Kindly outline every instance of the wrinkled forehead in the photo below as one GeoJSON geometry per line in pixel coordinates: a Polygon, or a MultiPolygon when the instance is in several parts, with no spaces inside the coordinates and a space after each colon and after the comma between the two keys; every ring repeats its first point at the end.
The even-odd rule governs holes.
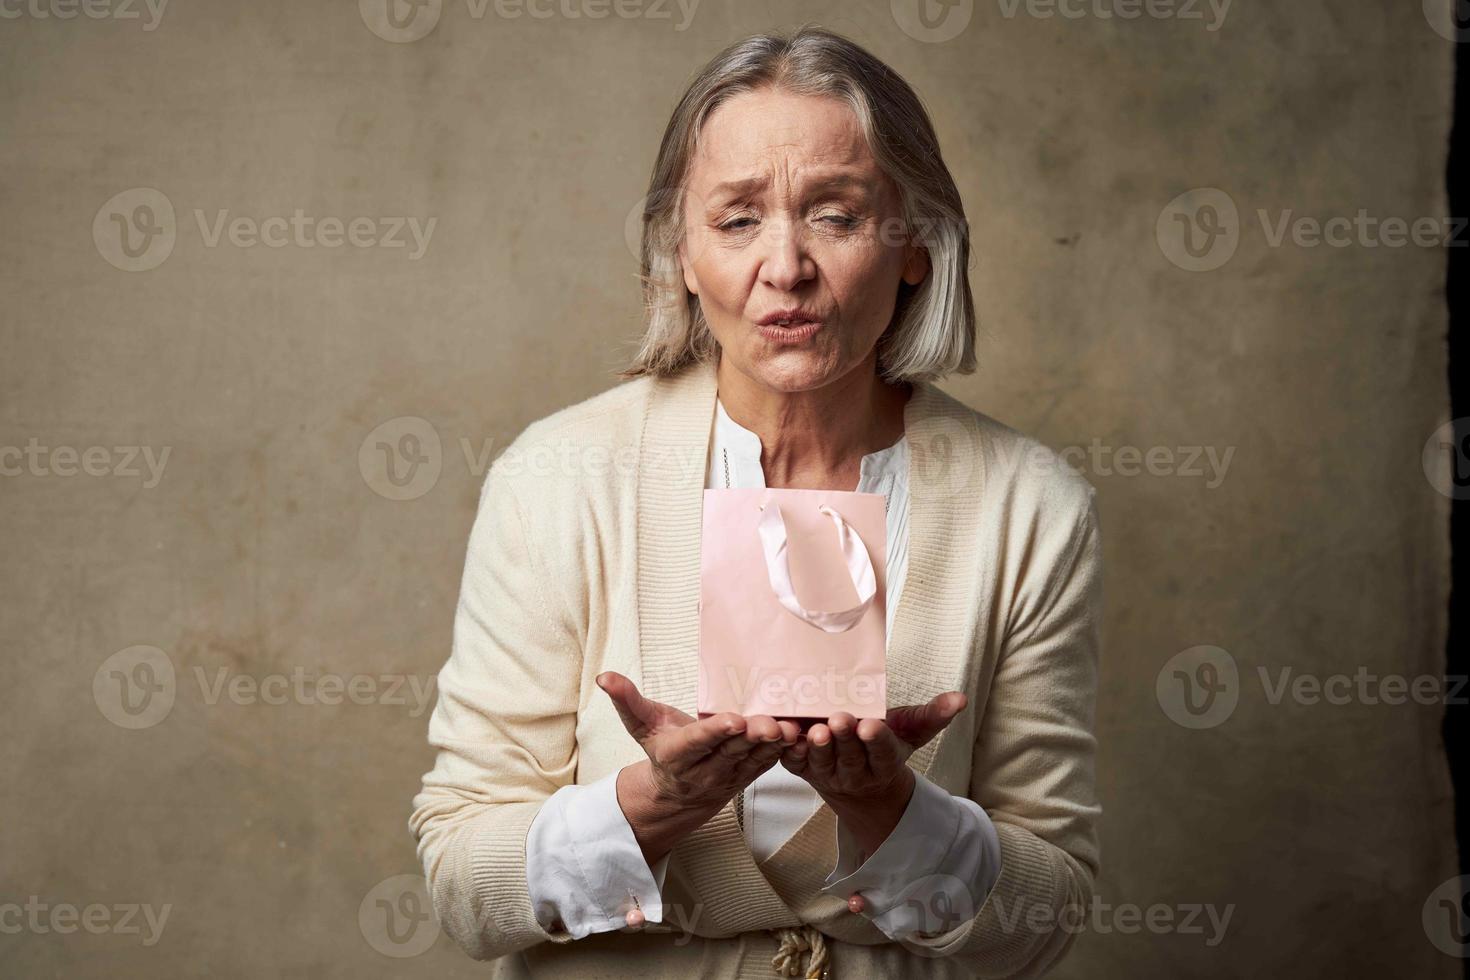
{"type": "Polygon", "coordinates": [[[794,183],[809,179],[827,179],[843,174],[880,182],[882,175],[852,108],[839,99],[762,91],[737,95],[711,112],[701,128],[687,181],[691,190],[706,193],[728,182],[757,182],[761,179],[794,183]]]}

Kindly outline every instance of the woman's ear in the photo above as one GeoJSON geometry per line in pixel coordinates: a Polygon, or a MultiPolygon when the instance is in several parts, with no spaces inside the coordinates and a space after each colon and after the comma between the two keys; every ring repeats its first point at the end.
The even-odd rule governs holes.
{"type": "Polygon", "coordinates": [[[912,286],[918,286],[926,277],[930,269],[928,250],[921,246],[911,242],[906,247],[906,257],[902,275],[903,281],[912,286]]]}
{"type": "Polygon", "coordinates": [[[677,254],[685,283],[689,292],[697,296],[699,292],[697,277],[692,267],[692,263],[688,260],[687,235],[679,243],[677,254]]]}

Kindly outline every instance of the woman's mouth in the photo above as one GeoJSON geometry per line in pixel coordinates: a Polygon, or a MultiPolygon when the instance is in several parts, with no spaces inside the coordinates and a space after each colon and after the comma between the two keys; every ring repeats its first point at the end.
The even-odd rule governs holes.
{"type": "Polygon", "coordinates": [[[756,325],[766,340],[779,344],[797,344],[805,342],[818,332],[823,326],[822,321],[800,316],[790,318],[773,319],[769,322],[762,322],[756,325]]]}

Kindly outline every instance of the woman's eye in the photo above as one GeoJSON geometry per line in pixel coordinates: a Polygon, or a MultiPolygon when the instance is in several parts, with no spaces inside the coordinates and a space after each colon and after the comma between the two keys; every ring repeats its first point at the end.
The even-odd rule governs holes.
{"type": "Polygon", "coordinates": [[[848,215],[837,213],[823,215],[819,220],[833,227],[845,229],[849,229],[854,227],[859,223],[857,218],[848,215]]]}
{"type": "Polygon", "coordinates": [[[720,230],[729,232],[745,230],[754,224],[754,219],[750,217],[736,218],[718,226],[720,230]]]}

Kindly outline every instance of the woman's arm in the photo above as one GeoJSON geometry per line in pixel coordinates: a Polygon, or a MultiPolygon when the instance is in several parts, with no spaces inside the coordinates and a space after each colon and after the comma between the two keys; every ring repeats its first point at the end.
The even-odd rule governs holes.
{"type": "Polygon", "coordinates": [[[1001,862],[998,836],[990,817],[973,800],[951,794],[924,776],[915,774],[912,795],[895,826],[875,847],[854,834],[842,812],[837,815],[837,861],[821,891],[850,900],[848,904],[893,940],[924,939],[948,933],[976,913],[999,877],[1001,862]]]}
{"type": "Polygon", "coordinates": [[[439,922],[450,936],[474,958],[489,959],[545,941],[570,942],[571,934],[544,930],[534,916],[528,890],[524,848],[528,830],[547,797],[573,781],[576,766],[575,735],[581,668],[581,642],[575,612],[555,602],[540,557],[530,546],[514,484],[493,464],[484,485],[468,546],[450,657],[438,676],[439,697],[429,725],[429,742],[439,750],[435,766],[425,777],[410,820],[439,922]]]}
{"type": "Polygon", "coordinates": [[[986,810],[997,830],[1002,858],[1001,874],[976,916],[946,935],[910,944],[930,954],[964,959],[978,978],[1036,977],[1051,968],[1067,951],[1086,919],[1100,860],[1096,824],[1101,811],[1094,791],[1095,751],[1094,723],[1101,611],[1101,549],[1094,490],[1080,479],[1047,488],[1026,547],[1025,568],[974,750],[969,797],[986,810]]]}
{"type": "Polygon", "coordinates": [[[617,783],[620,773],[614,772],[589,784],[565,786],[548,798],[531,826],[526,843],[528,885],[537,920],[548,932],[563,928],[575,938],[627,928],[645,922],[663,922],[663,887],[670,856],[649,863],[618,803],[617,783]]]}

